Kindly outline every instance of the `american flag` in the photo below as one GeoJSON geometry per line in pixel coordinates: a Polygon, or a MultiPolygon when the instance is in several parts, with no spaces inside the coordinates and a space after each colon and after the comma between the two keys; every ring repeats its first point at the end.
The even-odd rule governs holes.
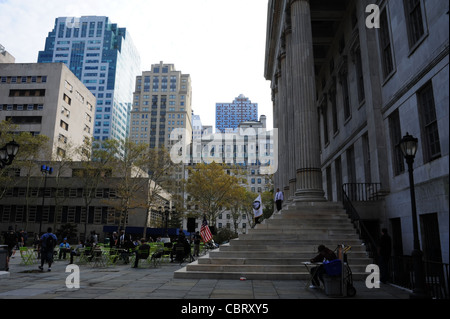
{"type": "Polygon", "coordinates": [[[209,228],[206,218],[206,216],[204,216],[204,217],[200,231],[200,234],[202,238],[205,243],[208,242],[213,239],[212,234],[209,228]]]}

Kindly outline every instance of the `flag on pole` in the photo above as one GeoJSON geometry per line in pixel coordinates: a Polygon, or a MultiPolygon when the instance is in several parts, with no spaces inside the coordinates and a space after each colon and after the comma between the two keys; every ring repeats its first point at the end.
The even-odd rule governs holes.
{"type": "Polygon", "coordinates": [[[261,195],[260,195],[254,200],[253,205],[253,211],[255,218],[262,216],[263,212],[261,200],[261,195]]]}
{"type": "Polygon", "coordinates": [[[209,228],[206,218],[206,216],[204,216],[204,217],[200,231],[200,234],[204,242],[206,243],[212,240],[213,238],[212,234],[209,228]]]}

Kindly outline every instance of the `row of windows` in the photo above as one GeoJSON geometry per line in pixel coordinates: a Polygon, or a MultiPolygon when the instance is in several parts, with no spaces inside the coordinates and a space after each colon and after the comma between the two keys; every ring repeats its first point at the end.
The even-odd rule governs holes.
{"type": "MultiPolygon", "coordinates": [[[[83,198],[86,196],[85,192],[86,190],[82,188],[57,188],[47,187],[46,189],[33,187],[29,189],[28,197],[36,197],[38,198],[43,196],[47,197],[70,198],[83,198]]],[[[108,198],[112,199],[117,198],[117,193],[115,189],[111,188],[107,188],[103,189],[101,188],[96,190],[95,198],[108,198]]],[[[5,193],[4,197],[23,197],[27,195],[27,188],[16,187],[14,188],[8,188],[5,193]]]]}
{"type": "Polygon", "coordinates": [[[18,83],[18,84],[39,83],[46,83],[47,81],[47,76],[1,76],[0,79],[0,83],[4,83],[13,84],[18,83]]]}
{"type": "Polygon", "coordinates": [[[0,111],[40,111],[44,109],[44,106],[41,104],[0,104],[0,111]]]}
{"type": "MultiPolygon", "coordinates": [[[[331,128],[334,136],[339,135],[338,102],[336,98],[337,81],[340,85],[344,120],[344,124],[351,119],[352,109],[348,79],[347,62],[345,62],[341,70],[338,70],[338,81],[333,79],[322,108],[322,116],[325,148],[329,142],[329,120],[331,123],[331,128]],[[331,120],[329,118],[328,103],[330,103],[331,109],[331,120]]],[[[394,64],[393,49],[391,39],[387,9],[386,6],[381,10],[380,17],[379,39],[383,77],[386,81],[394,71],[394,64]]],[[[417,46],[425,34],[425,27],[422,12],[422,2],[419,0],[404,0],[409,43],[411,49],[417,46]]],[[[359,46],[352,49],[353,60],[355,67],[358,102],[361,107],[365,100],[364,83],[364,78],[362,66],[361,52],[359,46]]],[[[330,73],[334,72],[334,59],[330,60],[330,73]]],[[[340,53],[342,53],[345,45],[345,41],[343,37],[341,40],[342,46],[340,53]]],[[[325,88],[325,78],[322,81],[322,88],[325,88]]]]}
{"type": "Polygon", "coordinates": [[[86,215],[86,211],[85,207],[79,206],[60,206],[57,211],[55,206],[28,206],[28,213],[26,210],[26,206],[17,205],[5,205],[0,207],[0,221],[4,223],[19,222],[38,222],[51,223],[55,222],[60,223],[81,223],[111,225],[117,225],[120,215],[113,207],[100,207],[98,206],[90,207],[90,213],[86,215]]]}

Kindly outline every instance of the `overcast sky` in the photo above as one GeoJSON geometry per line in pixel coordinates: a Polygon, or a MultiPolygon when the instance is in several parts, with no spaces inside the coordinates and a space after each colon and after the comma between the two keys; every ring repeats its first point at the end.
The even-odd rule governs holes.
{"type": "Polygon", "coordinates": [[[54,26],[55,17],[76,17],[89,15],[106,16],[120,27],[127,28],[140,54],[142,63],[142,71],[149,71],[152,64],[161,62],[174,64],[176,69],[191,76],[193,96],[193,108],[195,113],[201,116],[203,125],[215,125],[215,104],[231,102],[242,93],[254,103],[258,103],[258,116],[263,114],[267,116],[268,127],[272,128],[273,123],[270,84],[264,77],[265,42],[268,0],[97,0],[80,0],[72,1],[50,0],[0,0],[0,42],[16,59],[16,63],[37,63],[38,51],[44,49],[45,39],[54,26]]]}

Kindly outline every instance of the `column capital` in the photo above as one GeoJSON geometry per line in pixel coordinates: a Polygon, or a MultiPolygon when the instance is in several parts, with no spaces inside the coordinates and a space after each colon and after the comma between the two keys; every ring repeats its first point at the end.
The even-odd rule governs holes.
{"type": "Polygon", "coordinates": [[[300,1],[304,2],[308,2],[308,3],[311,1],[307,0],[289,0],[289,6],[291,6],[296,2],[300,2],[300,1]]]}

